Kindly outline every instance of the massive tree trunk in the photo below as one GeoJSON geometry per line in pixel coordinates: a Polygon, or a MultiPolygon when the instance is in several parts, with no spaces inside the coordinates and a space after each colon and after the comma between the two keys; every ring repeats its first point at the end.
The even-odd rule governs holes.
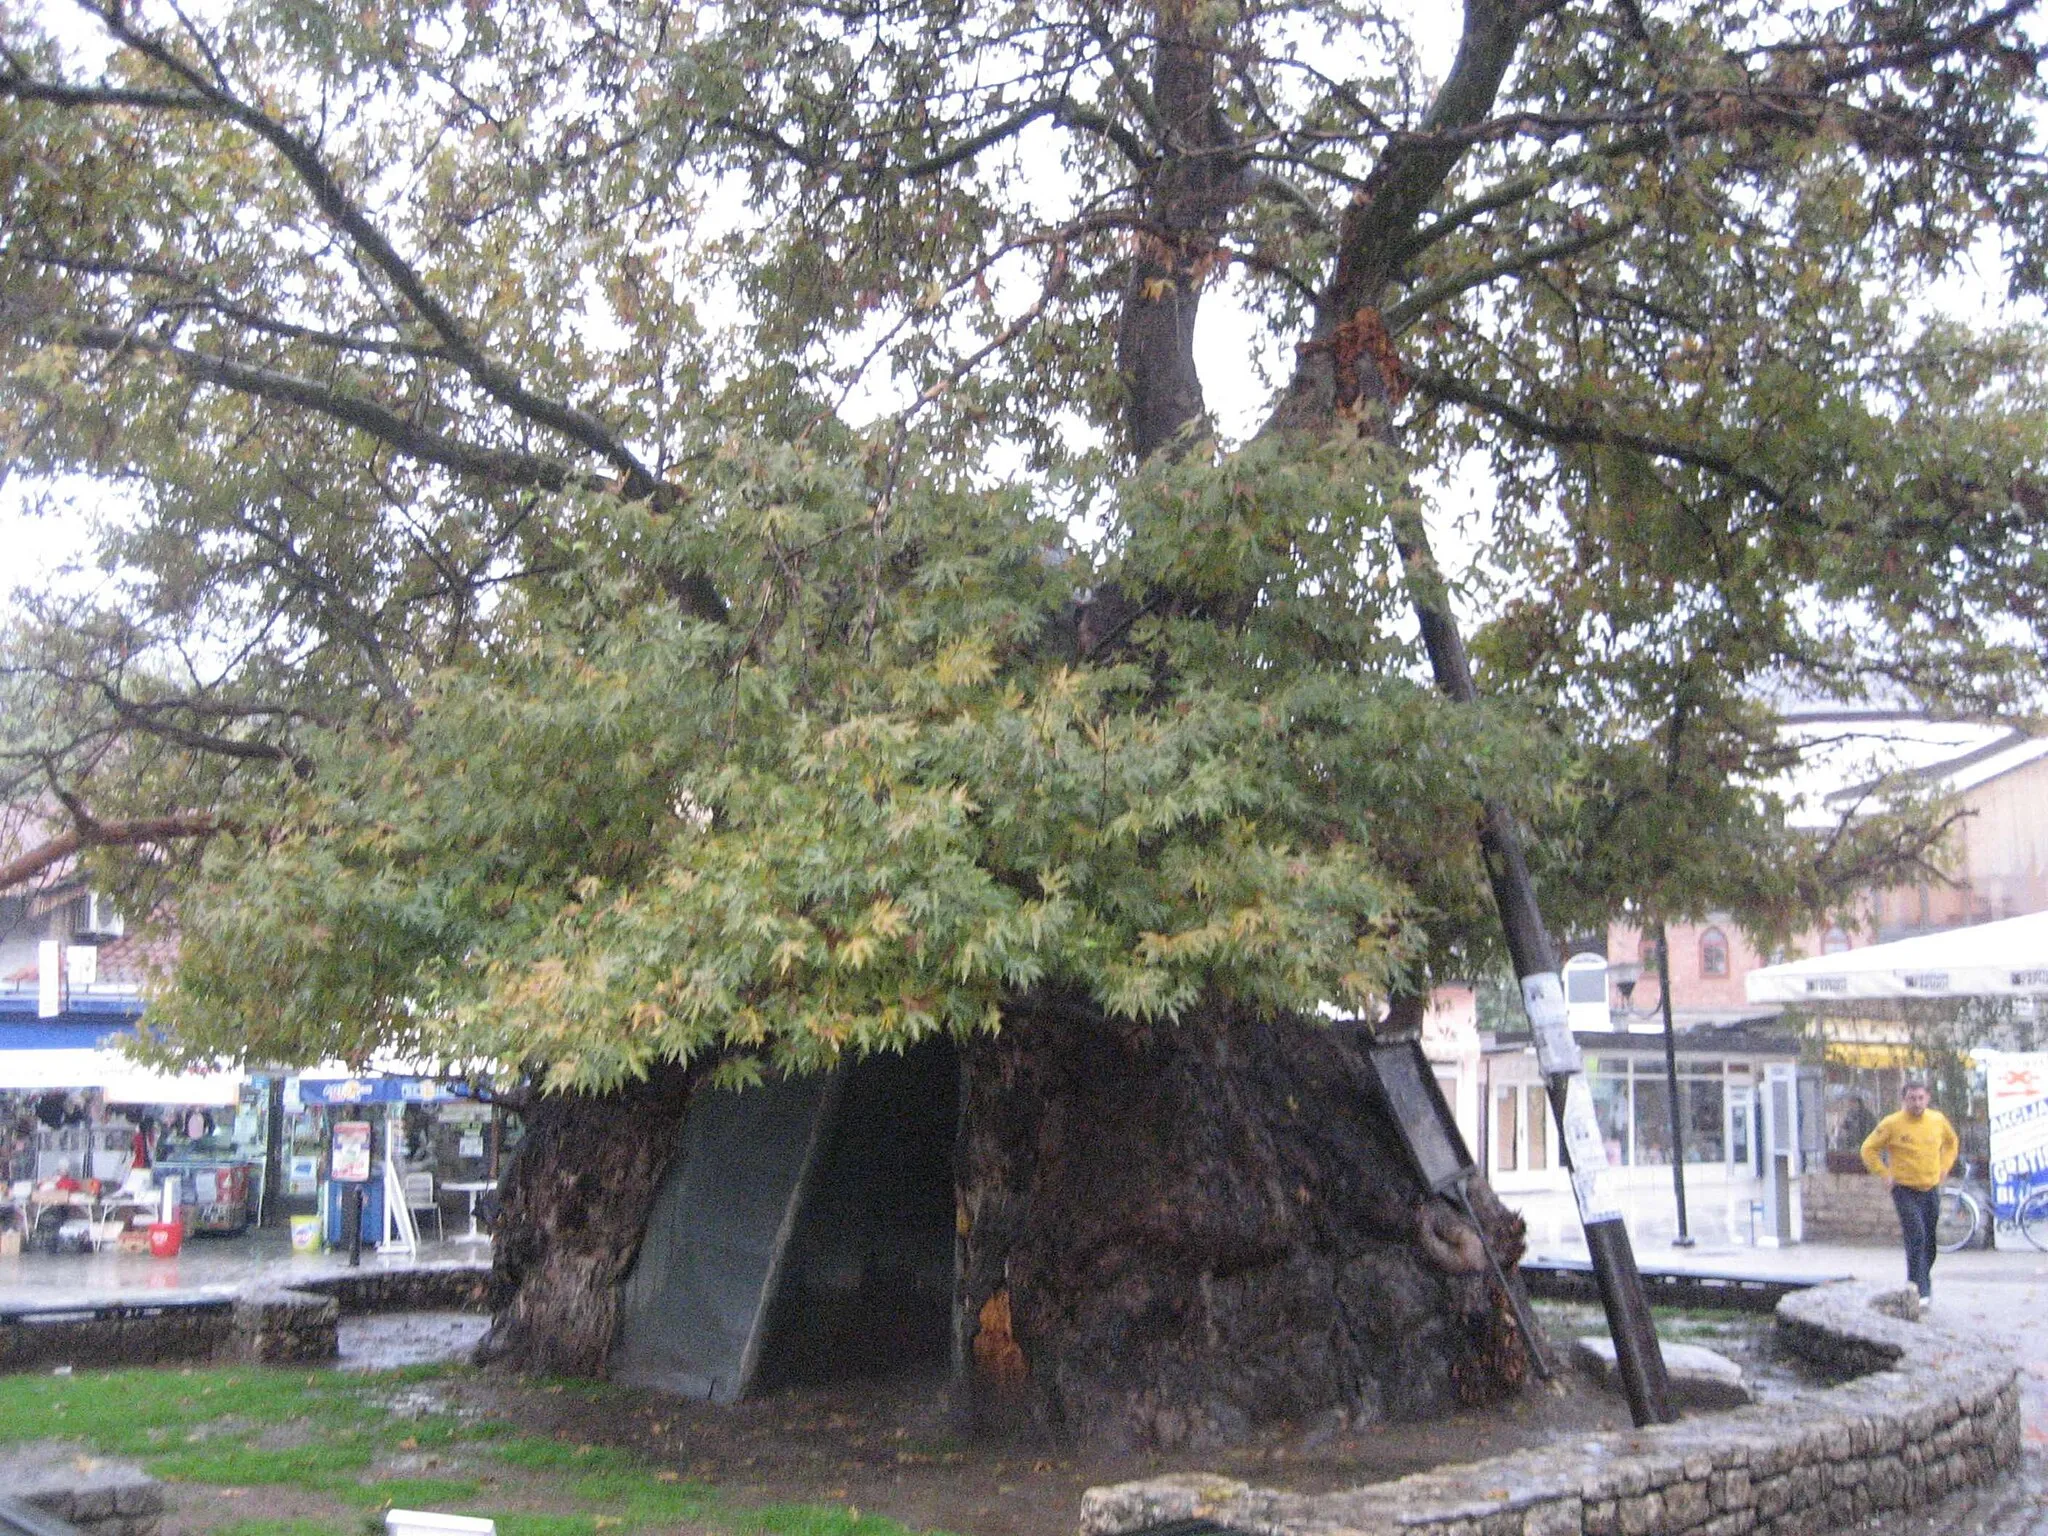
{"type": "Polygon", "coordinates": [[[646,1080],[611,1093],[538,1096],[524,1111],[525,1135],[503,1176],[491,1289],[493,1323],[477,1351],[477,1360],[536,1374],[602,1375],[617,1330],[622,1286],[638,1252],[655,1194],[676,1147],[693,1073],[673,1064],[658,1066],[646,1080]]]}
{"type": "MultiPolygon", "coordinates": [[[[1180,1024],[1149,1027],[1110,1021],[1085,1003],[1046,1001],[1014,1011],[1001,1034],[968,1046],[958,1161],[962,1255],[957,1325],[976,1417],[986,1427],[1034,1425],[1058,1434],[1145,1447],[1224,1441],[1263,1421],[1341,1410],[1354,1422],[1438,1415],[1512,1391],[1523,1380],[1528,1359],[1471,1228],[1443,1202],[1424,1198],[1370,1094],[1358,1028],[1290,1018],[1269,1020],[1214,1002],[1180,1024]]],[[[1522,1250],[1522,1223],[1476,1183],[1473,1203],[1502,1262],[1511,1267],[1522,1250]]]]}
{"type": "MultiPolygon", "coordinates": [[[[1224,1440],[1261,1421],[1340,1409],[1357,1419],[1431,1416],[1514,1389],[1527,1365],[1505,1298],[1488,1279],[1477,1233],[1415,1185],[1369,1092],[1358,1032],[1298,1018],[1263,1019],[1214,999],[1177,1024],[1149,1027],[1107,1018],[1086,1000],[1033,997],[1010,1008],[1002,1033],[966,1047],[956,1173],[959,1255],[953,1340],[979,1420],[1146,1446],[1224,1440]]],[[[499,1314],[483,1352],[535,1369],[601,1372],[617,1323],[618,1299],[675,1135],[687,1083],[675,1072],[617,1096],[543,1102],[509,1186],[497,1280],[499,1314]]],[[[1219,102],[1220,18],[1176,0],[1157,0],[1151,81],[1159,143],[1141,181],[1142,214],[1119,315],[1117,352],[1133,461],[1195,450],[1205,407],[1192,353],[1196,316],[1234,211],[1262,187],[1219,102]]],[[[1468,145],[1460,130],[1484,118],[1527,25],[1551,8],[1539,0],[1467,0],[1461,49],[1418,134],[1395,141],[1345,217],[1310,339],[1271,430],[1387,437],[1401,373],[1378,308],[1426,213],[1468,145]]],[[[1132,647],[1140,613],[1230,609],[1170,592],[1133,593],[1107,582],[1075,614],[1081,660],[1132,647]]],[[[1520,1257],[1522,1225],[1480,1184],[1473,1204],[1504,1265],[1520,1257]]]]}

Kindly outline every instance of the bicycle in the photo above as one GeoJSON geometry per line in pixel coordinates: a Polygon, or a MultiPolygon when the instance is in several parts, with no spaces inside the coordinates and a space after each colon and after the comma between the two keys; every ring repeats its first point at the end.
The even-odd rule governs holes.
{"type": "MultiPolygon", "coordinates": [[[[1949,1185],[1942,1188],[1935,1238],[1937,1250],[1942,1253],[1952,1253],[1973,1246],[1982,1230],[1985,1219],[1985,1208],[1975,1195],[1961,1186],[1949,1185]]],[[[2048,1203],[2044,1203],[2040,1214],[2041,1242],[2036,1245],[2048,1248],[2048,1203]]]]}
{"type": "Polygon", "coordinates": [[[2048,1252],[2048,1183],[2036,1187],[2020,1202],[2015,1214],[2014,1223],[2028,1242],[2038,1250],[2048,1252]]]}

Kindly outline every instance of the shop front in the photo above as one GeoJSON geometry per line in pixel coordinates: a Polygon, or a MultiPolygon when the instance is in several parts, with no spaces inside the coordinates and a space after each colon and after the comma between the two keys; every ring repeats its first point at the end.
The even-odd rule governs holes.
{"type": "Polygon", "coordinates": [[[89,1248],[141,1241],[141,1228],[153,1223],[177,1224],[183,1231],[239,1232],[260,1218],[268,1135],[267,1081],[238,1071],[163,1073],[141,1067],[120,1049],[141,1014],[140,1000],[131,994],[71,1000],[57,1016],[39,1017],[30,998],[0,997],[0,1156],[5,1168],[5,1208],[0,1213],[0,1252],[89,1248]]]}
{"type": "Polygon", "coordinates": [[[348,1194],[353,1187],[361,1196],[359,1233],[365,1246],[408,1246],[427,1236],[487,1242],[482,1216],[492,1201],[503,1160],[518,1137],[518,1121],[474,1097],[462,1080],[398,1073],[368,1073],[348,1076],[305,1075],[285,1083],[283,1136],[289,1208],[331,1248],[346,1245],[348,1194]]]}
{"type": "MultiPolygon", "coordinates": [[[[1797,1040],[1738,1027],[1708,1027],[1683,1032],[1677,1039],[1677,1136],[1661,1038],[1631,1033],[1581,1032],[1587,1084],[1602,1131],[1614,1190],[1639,1244],[1671,1239],[1677,1230],[1672,1168],[1675,1146],[1682,1146],[1689,1224],[1702,1240],[1773,1246],[1803,1237],[1799,1174],[1814,1154],[1819,1081],[1799,1066],[1797,1040]]],[[[1481,1157],[1490,1184],[1529,1224],[1533,1247],[1570,1246],[1577,1238],[1577,1219],[1567,1176],[1559,1160],[1547,1092],[1530,1045],[1502,1042],[1485,1052],[1481,1065],[1481,1157]]]]}

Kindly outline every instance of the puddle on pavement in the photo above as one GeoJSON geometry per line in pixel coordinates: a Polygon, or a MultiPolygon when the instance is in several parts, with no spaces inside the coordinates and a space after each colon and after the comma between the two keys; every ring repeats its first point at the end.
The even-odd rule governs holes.
{"type": "Polygon", "coordinates": [[[338,1330],[340,1365],[344,1370],[381,1370],[413,1365],[466,1359],[489,1325],[489,1315],[459,1311],[389,1313],[341,1318],[338,1330]]]}

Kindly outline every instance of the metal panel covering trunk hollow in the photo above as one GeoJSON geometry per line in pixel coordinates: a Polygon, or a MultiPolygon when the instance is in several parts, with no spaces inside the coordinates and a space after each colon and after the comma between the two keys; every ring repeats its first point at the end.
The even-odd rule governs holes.
{"type": "Polygon", "coordinates": [[[724,1404],[739,1400],[753,1376],[781,1266],[838,1092],[840,1073],[770,1082],[741,1092],[701,1090],[690,1104],[681,1134],[681,1146],[656,1198],[639,1255],[621,1297],[621,1322],[610,1370],[615,1380],[724,1404]]]}

